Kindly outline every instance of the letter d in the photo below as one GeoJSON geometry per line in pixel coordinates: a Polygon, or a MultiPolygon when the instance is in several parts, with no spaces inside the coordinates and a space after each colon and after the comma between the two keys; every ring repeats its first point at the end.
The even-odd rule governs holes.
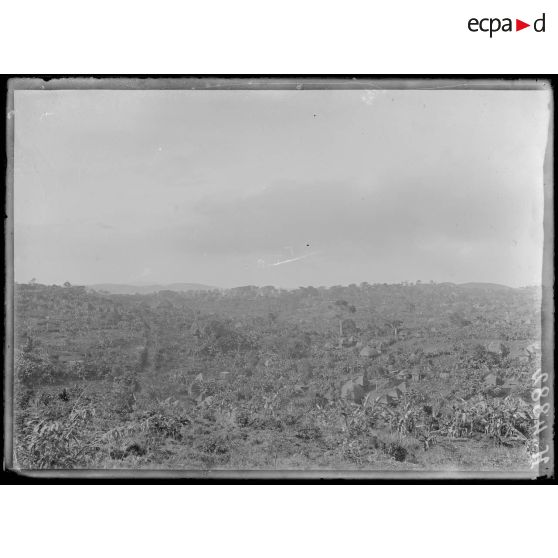
{"type": "Polygon", "coordinates": [[[535,31],[538,32],[545,32],[545,13],[543,13],[542,17],[536,20],[535,21],[533,26],[535,31]],[[539,28],[538,26],[540,22],[542,26],[539,28]]]}

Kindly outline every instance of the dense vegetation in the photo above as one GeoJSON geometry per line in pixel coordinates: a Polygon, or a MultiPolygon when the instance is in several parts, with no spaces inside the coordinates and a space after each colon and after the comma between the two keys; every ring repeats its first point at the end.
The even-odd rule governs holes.
{"type": "Polygon", "coordinates": [[[287,290],[251,286],[225,290],[119,295],[68,285],[16,284],[15,296],[15,461],[21,469],[49,468],[248,469],[426,469],[513,470],[528,469],[534,426],[531,377],[540,364],[540,290],[533,288],[515,289],[489,284],[418,284],[367,284],[287,290]]]}

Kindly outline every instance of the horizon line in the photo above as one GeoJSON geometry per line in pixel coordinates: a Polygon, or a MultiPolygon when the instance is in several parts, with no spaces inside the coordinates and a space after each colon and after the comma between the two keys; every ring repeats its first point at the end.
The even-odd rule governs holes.
{"type": "MultiPolygon", "coordinates": [[[[108,286],[143,287],[168,287],[181,284],[192,285],[197,285],[204,288],[190,290],[217,291],[223,291],[246,287],[264,288],[268,287],[272,287],[278,290],[292,291],[304,288],[312,287],[317,289],[322,288],[328,289],[338,287],[347,288],[353,285],[359,287],[364,283],[373,286],[377,285],[400,286],[454,285],[456,286],[475,285],[489,285],[515,289],[542,287],[542,282],[538,283],[516,286],[511,286],[500,282],[480,281],[467,281],[463,282],[445,281],[424,281],[420,280],[414,281],[404,281],[395,282],[376,282],[362,281],[358,283],[323,285],[302,285],[287,287],[270,284],[261,285],[249,284],[243,284],[226,287],[211,285],[207,285],[203,283],[182,281],[173,281],[168,283],[128,282],[113,282],[109,281],[90,283],[72,283],[67,281],[72,286],[82,286],[88,288],[108,286]]],[[[48,286],[64,286],[64,283],[42,283],[36,280],[32,283],[31,281],[18,281],[14,279],[14,284],[27,285],[32,284],[48,286]]]]}

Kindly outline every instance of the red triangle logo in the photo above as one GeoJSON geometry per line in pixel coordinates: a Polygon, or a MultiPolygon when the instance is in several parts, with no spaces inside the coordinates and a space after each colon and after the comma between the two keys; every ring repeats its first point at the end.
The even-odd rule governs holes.
{"type": "Polygon", "coordinates": [[[528,24],[522,21],[523,20],[516,19],[516,31],[519,31],[528,27],[530,27],[530,24],[528,24]]]}

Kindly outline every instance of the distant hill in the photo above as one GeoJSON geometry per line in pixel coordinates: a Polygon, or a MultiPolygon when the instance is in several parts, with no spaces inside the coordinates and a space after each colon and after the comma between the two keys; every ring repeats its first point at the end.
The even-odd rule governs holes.
{"type": "Polygon", "coordinates": [[[493,283],[473,282],[469,282],[467,283],[463,283],[458,286],[463,288],[474,289],[497,290],[513,290],[513,288],[505,285],[493,283]]]}
{"type": "Polygon", "coordinates": [[[165,285],[138,285],[116,284],[109,283],[105,284],[100,284],[88,285],[88,288],[97,291],[106,291],[112,294],[148,294],[166,290],[180,292],[188,291],[215,290],[217,287],[194,283],[176,283],[165,285]]]}

